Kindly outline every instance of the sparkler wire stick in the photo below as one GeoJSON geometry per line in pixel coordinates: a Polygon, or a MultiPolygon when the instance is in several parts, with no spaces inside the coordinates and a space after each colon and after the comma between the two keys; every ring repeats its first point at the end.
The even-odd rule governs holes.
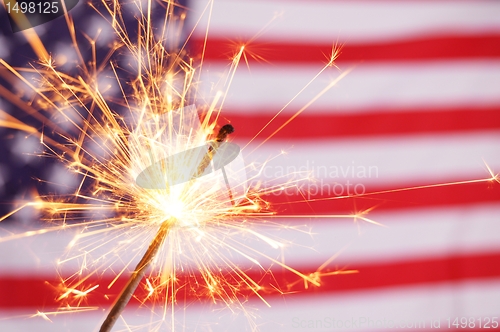
{"type": "MultiPolygon", "coordinates": [[[[140,261],[137,265],[124,288],[112,307],[101,327],[99,332],[110,332],[116,321],[122,313],[145,274],[168,235],[171,225],[176,221],[173,217],[163,221],[157,233],[151,242],[147,250],[140,261]]],[[[212,144],[198,167],[197,171],[193,176],[192,181],[204,173],[209,164],[221,143],[225,141],[228,135],[234,132],[233,126],[228,124],[223,126],[219,131],[216,139],[212,144]]]]}
{"type": "Polygon", "coordinates": [[[171,220],[174,218],[169,218],[162,223],[156,235],[150,244],[146,252],[130,277],[126,285],[110,311],[102,325],[99,331],[102,332],[109,332],[125,308],[133,294],[146,272],[167,236],[169,232],[170,226],[175,220],[171,220]]]}

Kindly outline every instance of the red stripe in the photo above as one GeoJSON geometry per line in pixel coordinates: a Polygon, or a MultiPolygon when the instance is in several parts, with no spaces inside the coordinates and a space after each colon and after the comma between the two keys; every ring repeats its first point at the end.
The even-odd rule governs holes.
{"type": "MultiPolygon", "coordinates": [[[[325,110],[319,113],[311,114],[306,111],[288,124],[275,135],[272,139],[308,139],[350,137],[363,137],[379,135],[393,135],[439,133],[462,132],[468,131],[500,129],[500,106],[484,108],[469,108],[410,110],[396,110],[392,112],[382,109],[371,109],[369,113],[363,112],[353,112],[349,114],[334,114],[325,110]]],[[[222,116],[234,125],[236,129],[233,137],[237,139],[247,139],[254,138],[278,110],[257,110],[244,113],[229,109],[223,111],[222,116]]],[[[291,113],[280,115],[256,137],[260,139],[265,139],[291,118],[291,113]]]]}
{"type": "MultiPolygon", "coordinates": [[[[461,35],[429,36],[418,38],[395,41],[360,44],[352,44],[347,42],[342,48],[338,62],[351,61],[357,62],[364,61],[415,61],[449,59],[500,58],[500,33],[487,33],[479,35],[461,35]]],[[[310,42],[296,43],[275,41],[263,43],[255,42],[246,45],[243,41],[237,41],[226,39],[213,38],[209,37],[205,54],[205,60],[212,61],[222,60],[226,61],[236,54],[244,44],[247,56],[250,62],[265,60],[274,63],[282,62],[303,63],[327,63],[327,57],[332,53],[332,43],[324,44],[317,44],[310,42]]],[[[194,39],[191,44],[196,54],[201,54],[203,39],[194,39]]]]}
{"type": "Polygon", "coordinates": [[[375,207],[376,211],[413,208],[456,206],[462,206],[470,204],[487,203],[500,203],[500,184],[494,181],[432,187],[419,189],[388,192],[363,196],[344,198],[334,198],[338,196],[357,193],[361,194],[364,189],[366,193],[377,193],[396,188],[382,188],[365,187],[360,184],[355,186],[350,181],[349,185],[346,179],[337,179],[337,183],[311,184],[306,184],[300,188],[303,193],[297,194],[295,188],[263,197],[271,204],[271,209],[281,215],[314,215],[340,213],[351,214],[355,211],[361,211],[375,207]]]}
{"type": "MultiPolygon", "coordinates": [[[[500,278],[500,253],[483,254],[414,260],[410,261],[373,264],[354,264],[348,267],[336,267],[326,268],[320,272],[325,273],[342,269],[356,269],[360,273],[352,274],[325,276],[319,275],[320,288],[310,284],[308,289],[304,289],[304,282],[296,274],[284,269],[276,269],[271,273],[264,274],[258,269],[253,269],[246,271],[247,275],[254,280],[258,281],[262,288],[260,294],[269,299],[280,294],[275,288],[277,287],[289,296],[330,295],[334,293],[426,284],[445,282],[454,282],[471,279],[500,278]]],[[[27,276],[22,278],[3,276],[0,280],[0,309],[32,308],[44,311],[64,304],[55,300],[59,295],[50,284],[58,285],[58,278],[44,278],[37,276],[27,276]]],[[[80,305],[91,306],[109,307],[126,282],[124,278],[118,280],[108,292],[106,285],[112,281],[111,277],[106,276],[102,278],[89,278],[84,284],[91,286],[99,283],[100,287],[91,292],[80,305]]],[[[178,303],[190,302],[209,299],[202,288],[196,287],[196,281],[203,285],[201,275],[183,275],[178,277],[178,283],[180,290],[177,296],[178,303]],[[187,284],[194,287],[185,287],[187,284]]],[[[258,299],[250,290],[240,286],[239,297],[258,299]]],[[[141,285],[135,294],[139,300],[148,297],[145,288],[141,285]]],[[[316,267],[298,267],[300,271],[307,275],[316,272],[316,267]]],[[[140,303],[137,299],[132,299],[130,305],[135,306],[140,303]]],[[[145,302],[151,304],[151,298],[145,302]]]]}

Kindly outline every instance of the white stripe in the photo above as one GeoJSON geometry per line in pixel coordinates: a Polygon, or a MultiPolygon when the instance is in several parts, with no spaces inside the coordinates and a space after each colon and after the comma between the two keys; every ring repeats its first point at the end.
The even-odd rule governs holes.
{"type": "MultiPolygon", "coordinates": [[[[252,234],[221,230],[220,226],[210,228],[213,234],[255,258],[265,267],[269,267],[270,261],[236,243],[237,241],[266,255],[300,270],[302,266],[318,267],[334,255],[340,254],[329,266],[346,266],[355,269],[357,264],[374,264],[393,261],[407,261],[413,259],[437,258],[451,254],[469,254],[500,251],[498,215],[500,214],[500,204],[479,204],[465,208],[461,207],[434,209],[408,210],[401,212],[371,212],[367,217],[386,226],[381,227],[358,220],[358,225],[353,224],[352,218],[333,219],[305,218],[293,221],[287,218],[271,219],[272,224],[264,224],[260,221],[249,228],[265,236],[280,242],[284,247],[276,249],[252,234]]],[[[0,274],[30,275],[34,274],[56,276],[56,261],[64,257],[64,252],[74,233],[66,232],[52,233],[0,243],[0,274]]],[[[220,254],[226,255],[232,262],[241,266],[254,266],[247,258],[225,249],[214,249],[216,252],[201,255],[206,264],[211,256],[217,261],[216,256],[220,254]]],[[[138,261],[139,257],[132,258],[138,247],[132,245],[129,250],[122,250],[116,254],[120,255],[120,262],[106,265],[118,271],[121,266],[130,260],[138,261]]],[[[186,262],[191,260],[189,248],[197,249],[201,252],[209,246],[197,245],[192,236],[185,239],[186,262]]],[[[122,236],[91,255],[95,260],[102,254],[107,253],[117,246],[117,242],[127,237],[122,236]]],[[[73,274],[79,267],[74,261],[62,266],[65,272],[73,274]]],[[[107,254],[108,263],[113,260],[113,255],[107,254]]],[[[91,261],[87,259],[86,264],[91,268],[91,261]]],[[[96,240],[96,246],[103,243],[96,240]]]]}
{"type": "MultiPolygon", "coordinates": [[[[285,41],[325,42],[330,43],[338,41],[351,43],[413,37],[417,35],[426,35],[438,32],[451,33],[478,33],[500,30],[500,3],[496,1],[391,1],[385,3],[380,1],[280,1],[224,0],[214,2],[209,29],[209,35],[227,38],[238,38],[248,39],[267,27],[257,41],[270,41],[274,40],[285,41]]],[[[193,1],[194,11],[190,17],[193,24],[199,18],[208,1],[193,1]]],[[[209,15],[205,13],[195,34],[201,37],[205,35],[209,15]]]]}
{"type": "MultiPolygon", "coordinates": [[[[461,107],[500,104],[500,61],[482,61],[443,61],[419,63],[391,64],[359,64],[338,83],[312,104],[306,112],[314,113],[320,110],[339,113],[347,113],[356,110],[368,111],[373,108],[384,108],[398,110],[410,106],[419,107],[423,110],[429,107],[461,107]]],[[[236,72],[225,103],[224,108],[252,114],[267,111],[276,113],[292,99],[321,70],[321,63],[315,66],[257,65],[248,69],[243,66],[236,72]]],[[[307,104],[341,74],[336,68],[330,68],[320,76],[284,110],[289,113],[293,112],[307,104]]],[[[216,90],[209,91],[213,83],[222,82],[227,75],[227,67],[214,64],[205,64],[202,76],[202,85],[205,94],[215,94],[216,90]]],[[[346,70],[351,65],[343,65],[341,69],[346,70]]],[[[218,89],[223,90],[220,85],[218,89]]]]}
{"type": "MultiPolygon", "coordinates": [[[[320,331],[354,330],[367,331],[390,331],[391,321],[394,330],[418,330],[409,326],[416,324],[425,324],[425,330],[429,330],[431,322],[440,322],[441,329],[448,330],[448,318],[452,323],[455,317],[467,317],[482,318],[483,324],[486,318],[500,320],[500,303],[498,299],[500,292],[500,281],[491,279],[486,281],[472,281],[460,283],[444,283],[427,286],[409,287],[324,296],[317,293],[313,296],[272,298],[270,308],[256,301],[244,303],[245,313],[234,304],[234,311],[219,306],[194,304],[186,306],[178,305],[175,310],[176,330],[185,331],[252,331],[249,319],[258,325],[258,332],[320,331]],[[356,322],[355,327],[343,328],[340,324],[344,325],[356,322]],[[340,325],[331,326],[326,323],[334,323],[340,325]]],[[[29,331],[46,332],[71,330],[72,332],[97,331],[105,316],[105,312],[99,312],[51,316],[52,322],[44,321],[41,317],[26,319],[37,312],[16,311],[0,312],[0,326],[3,331],[29,331]]],[[[149,308],[125,310],[123,318],[117,321],[115,330],[126,331],[142,330],[146,327],[156,330],[169,330],[171,325],[171,309],[167,308],[166,317],[162,322],[163,312],[159,308],[153,311],[149,308]]]]}
{"type": "MultiPolygon", "coordinates": [[[[467,180],[490,177],[485,162],[497,173],[500,169],[500,131],[484,131],[479,132],[439,135],[408,135],[395,138],[390,136],[384,137],[352,139],[301,141],[289,141],[271,140],[256,149],[256,142],[243,149],[243,156],[247,165],[254,163],[259,165],[258,170],[263,172],[259,178],[276,183],[281,183],[288,179],[303,179],[310,177],[321,180],[319,184],[346,183],[346,182],[397,188],[402,184],[409,185],[435,184],[452,180],[467,180]]],[[[242,146],[246,143],[240,142],[242,146]]]]}
{"type": "Polygon", "coordinates": [[[305,263],[309,266],[320,265],[335,254],[340,255],[329,265],[356,269],[357,264],[376,264],[386,262],[407,262],[413,259],[428,259],[447,257],[460,254],[472,254],[484,252],[496,252],[500,250],[498,216],[500,204],[480,204],[468,207],[409,209],[403,212],[378,212],[376,210],[364,216],[387,227],[379,227],[358,219],[356,226],[349,217],[342,222],[328,218],[324,220],[313,218],[303,220],[312,235],[306,233],[298,234],[291,234],[287,237],[300,246],[288,245],[285,252],[286,262],[298,268],[305,263]]]}

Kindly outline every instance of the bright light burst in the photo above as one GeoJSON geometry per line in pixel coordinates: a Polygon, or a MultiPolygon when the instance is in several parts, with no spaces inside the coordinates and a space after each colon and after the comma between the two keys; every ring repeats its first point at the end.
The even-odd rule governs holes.
{"type": "MultiPolygon", "coordinates": [[[[152,266],[142,283],[143,295],[137,299],[143,303],[150,300],[162,313],[161,321],[171,319],[170,325],[174,328],[174,310],[179,292],[225,305],[232,310],[245,310],[245,294],[252,294],[267,303],[263,294],[270,292],[286,293],[321,285],[321,277],[356,271],[333,271],[326,269],[331,259],[312,273],[303,273],[247,245],[241,238],[253,237],[278,250],[285,246],[281,241],[256,232],[252,226],[256,224],[279,227],[278,217],[262,197],[271,193],[297,186],[297,179],[267,187],[257,181],[258,172],[246,172],[258,166],[251,164],[245,165],[239,158],[228,168],[229,176],[218,170],[196,177],[201,159],[194,154],[185,152],[205,147],[201,156],[206,155],[221,124],[219,119],[226,95],[239,62],[247,56],[244,46],[237,46],[229,60],[230,66],[225,80],[214,88],[211,96],[200,96],[198,87],[208,82],[199,82],[200,65],[187,54],[179,38],[185,15],[174,15],[175,3],[158,1],[155,6],[162,6],[166,12],[164,25],[152,26],[151,14],[153,6],[151,1],[127,3],[128,7],[135,6],[139,33],[131,35],[123,17],[125,4],[118,0],[104,1],[93,6],[108,21],[116,37],[103,61],[97,64],[97,42],[100,36],[86,36],[92,60],[88,61],[81,50],[81,43],[70,15],[66,16],[77,64],[65,70],[67,58],[50,55],[32,31],[24,32],[40,60],[27,68],[14,68],[0,58],[0,64],[9,72],[3,74],[7,80],[21,82],[35,94],[26,102],[2,87],[3,96],[43,124],[42,130],[29,125],[1,110],[1,126],[17,129],[37,137],[46,149],[43,156],[56,158],[80,177],[79,187],[73,194],[39,197],[4,216],[3,220],[27,206],[38,208],[49,222],[46,228],[1,239],[3,241],[71,228],[80,230],[70,244],[67,255],[58,262],[61,267],[61,283],[57,286],[61,308],[51,312],[38,312],[33,316],[51,320],[48,316],[99,309],[87,305],[86,297],[96,290],[109,289],[121,278],[127,278],[135,262],[142,256],[153,239],[162,234],[159,252],[151,255],[152,266]],[[272,265],[279,266],[295,275],[296,279],[287,285],[262,285],[262,275],[270,275],[272,265]],[[234,256],[244,258],[260,270],[260,275],[246,271],[234,260],[234,256]],[[113,273],[114,279],[106,284],[91,284],[90,279],[105,273],[113,273]],[[182,155],[173,167],[165,164],[172,155],[182,155]],[[71,125],[64,130],[53,118],[62,119],[71,125]],[[77,270],[63,267],[74,262],[79,263],[77,270]],[[119,91],[118,97],[109,91],[114,87],[119,91]],[[190,174],[184,181],[172,179],[190,174]],[[182,170],[179,174],[171,174],[171,169],[182,170]],[[124,252],[130,253],[123,262],[124,252]],[[113,80],[103,80],[106,74],[113,80]]],[[[347,74],[349,70],[344,72],[276,131],[264,140],[263,144],[347,74]]],[[[349,215],[322,215],[326,218],[352,218],[376,223],[366,217],[367,210],[349,215]]],[[[318,74],[333,66],[339,50],[334,47],[326,65],[318,74]]],[[[491,178],[473,181],[498,181],[498,177],[491,172],[491,178]]]]}
{"type": "MultiPolygon", "coordinates": [[[[67,70],[68,57],[49,54],[32,29],[23,32],[40,60],[26,68],[14,68],[0,58],[0,64],[7,70],[4,76],[10,81],[22,82],[33,94],[28,102],[2,88],[4,97],[43,123],[43,130],[33,127],[2,111],[1,126],[17,129],[37,137],[45,148],[44,156],[56,158],[80,177],[80,183],[75,193],[39,197],[4,216],[1,221],[28,206],[38,208],[49,222],[46,228],[4,238],[3,241],[71,228],[78,229],[78,233],[69,245],[68,254],[57,262],[61,267],[61,284],[55,286],[59,293],[60,310],[34,314],[49,321],[51,315],[97,309],[87,306],[86,297],[97,289],[110,288],[122,277],[128,277],[132,262],[141,257],[152,241],[159,241],[157,247],[141,270],[153,265],[143,283],[146,295],[138,300],[143,303],[151,299],[162,309],[164,321],[171,314],[172,328],[176,295],[180,291],[226,305],[231,310],[245,309],[243,303],[247,300],[241,294],[252,294],[267,303],[262,293],[279,290],[281,285],[265,286],[259,282],[263,275],[270,274],[270,265],[279,266],[295,275],[304,286],[320,285],[321,271],[306,275],[247,245],[241,238],[253,237],[275,249],[281,249],[284,243],[254,231],[252,224],[278,226],[269,220],[274,214],[262,196],[297,185],[293,180],[267,188],[253,178],[247,178],[248,168],[255,169],[255,164],[245,165],[239,157],[227,168],[204,171],[207,166],[199,155],[213,157],[208,146],[212,146],[224,100],[240,59],[245,57],[245,46],[238,46],[231,58],[226,80],[214,89],[213,96],[198,96],[198,69],[178,39],[185,15],[174,16],[175,4],[171,2],[159,2],[154,5],[163,7],[166,13],[164,25],[153,28],[151,17],[153,2],[133,2],[137,12],[138,34],[131,36],[123,18],[124,2],[113,0],[91,5],[106,19],[117,37],[103,61],[97,64],[99,32],[94,36],[85,36],[91,48],[91,60],[87,61],[71,16],[65,15],[76,57],[76,64],[67,70]],[[260,275],[250,275],[233,260],[234,256],[242,257],[261,270],[260,275]],[[116,278],[104,285],[90,283],[90,277],[112,272],[116,278]],[[80,268],[72,270],[64,267],[76,262],[80,268]],[[109,92],[113,86],[120,92],[118,97],[109,92]],[[66,127],[62,128],[54,118],[66,121],[66,127]],[[122,262],[125,252],[132,253],[129,260],[122,262]],[[103,80],[106,74],[113,76],[112,80],[103,80]]],[[[335,50],[323,70],[332,65],[338,54],[335,50]]]]}

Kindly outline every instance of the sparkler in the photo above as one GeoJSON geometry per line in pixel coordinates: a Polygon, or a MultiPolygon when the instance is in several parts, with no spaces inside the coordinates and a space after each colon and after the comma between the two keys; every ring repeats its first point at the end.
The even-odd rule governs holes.
{"type": "MultiPolygon", "coordinates": [[[[48,151],[47,155],[54,156],[82,178],[75,194],[58,197],[43,197],[20,207],[33,206],[46,212],[50,221],[60,223],[61,227],[47,228],[18,236],[30,236],[60,229],[82,227],[73,221],[84,219],[84,230],[70,243],[74,249],[81,240],[100,237],[106,243],[120,238],[114,250],[92,260],[91,256],[102,244],[96,242],[83,245],[85,251],[70,257],[65,261],[82,259],[86,262],[72,277],[63,279],[64,288],[58,300],[77,300],[78,306],[63,311],[83,311],[79,301],[96,287],[84,287],[86,278],[79,278],[93,261],[94,266],[91,275],[110,268],[108,256],[118,256],[132,246],[137,257],[140,251],[146,251],[100,329],[109,332],[149,268],[150,274],[146,281],[151,298],[166,294],[165,307],[175,305],[177,270],[187,270],[195,286],[215,302],[220,300],[229,307],[238,301],[238,293],[246,288],[266,303],[260,291],[264,288],[229,258],[217,251],[222,247],[243,257],[267,272],[260,262],[260,257],[295,274],[304,285],[321,285],[321,277],[350,271],[323,271],[330,260],[315,272],[307,275],[243,244],[219,238],[217,232],[234,232],[255,237],[275,248],[282,246],[280,242],[256,232],[250,226],[253,220],[276,217],[261,196],[297,186],[294,180],[265,188],[259,184],[251,189],[246,186],[252,179],[245,179],[246,170],[254,166],[239,166],[228,175],[225,168],[215,167],[209,175],[204,172],[230,132],[230,127],[223,127],[210,147],[206,147],[208,138],[216,128],[227,90],[241,58],[245,55],[244,46],[235,51],[226,83],[202,109],[203,115],[200,123],[197,108],[189,106],[196,97],[197,73],[194,60],[188,57],[183,45],[175,51],[168,50],[165,40],[176,35],[172,30],[183,23],[184,15],[174,16],[175,3],[165,2],[166,21],[159,30],[153,29],[151,17],[153,6],[152,1],[133,3],[137,6],[139,31],[137,36],[129,35],[122,16],[124,3],[115,0],[101,2],[102,12],[117,37],[103,63],[97,63],[97,36],[85,36],[90,40],[92,60],[87,62],[79,47],[77,31],[70,16],[65,15],[78,61],[79,73],[59,70],[57,58],[52,58],[33,32],[25,33],[40,62],[28,68],[14,68],[0,58],[4,80],[23,83],[36,94],[28,103],[1,86],[0,94],[47,126],[43,132],[2,111],[1,126],[17,129],[38,137],[48,151]],[[101,79],[106,69],[114,76],[119,98],[109,94],[101,79]],[[169,174],[171,156],[185,154],[173,168],[187,168],[189,176],[169,174]],[[72,125],[67,131],[49,119],[47,114],[59,116],[72,125]],[[177,261],[176,256],[181,250],[190,252],[187,262],[177,261]],[[234,277],[228,278],[219,268],[217,260],[225,264],[234,277]],[[130,68],[118,65],[125,57],[130,63],[130,68]],[[184,151],[196,151],[201,146],[206,146],[200,155],[184,151]],[[27,74],[36,74],[37,82],[26,79],[27,74]],[[134,70],[133,77],[124,79],[129,68],[134,70]],[[50,131],[57,132],[59,137],[51,137],[50,131]]],[[[291,121],[349,72],[347,70],[286,122],[291,121]]],[[[365,215],[367,210],[349,215],[323,215],[328,218],[356,218],[371,222],[365,215]]],[[[126,272],[130,262],[121,268],[108,288],[126,272]]],[[[326,65],[320,72],[333,65],[338,53],[335,49],[326,65]]],[[[498,181],[498,176],[491,173],[491,178],[473,181],[498,181]]],[[[326,198],[341,199],[350,196],[326,198]]],[[[46,317],[50,313],[39,313],[46,317]]],[[[369,193],[360,196],[379,194],[369,193]]]]}
{"type": "MultiPolygon", "coordinates": [[[[170,226],[176,222],[174,217],[163,221],[157,233],[151,243],[148,249],[136,267],[128,282],[109,313],[100,330],[101,332],[110,331],[114,324],[132,296],[139,283],[143,278],[148,267],[149,267],[161,246],[164,242],[169,232],[170,226]]],[[[231,125],[225,125],[220,130],[216,140],[209,148],[191,179],[192,181],[201,176],[209,165],[215,154],[224,141],[228,134],[232,133],[234,130],[231,125]]],[[[225,172],[223,172],[226,182],[227,180],[227,176],[225,172]]]]}
{"type": "MultiPolygon", "coordinates": [[[[152,267],[147,283],[151,297],[166,293],[166,304],[175,305],[177,270],[191,270],[192,282],[215,302],[220,300],[228,306],[239,303],[238,294],[243,289],[248,289],[265,302],[259,292],[264,288],[218,249],[223,248],[248,260],[268,273],[257,257],[264,259],[293,273],[307,284],[319,285],[318,276],[306,275],[243,244],[218,237],[217,233],[234,232],[257,238],[278,249],[282,243],[251,230],[252,220],[272,215],[261,196],[296,184],[291,182],[267,188],[247,188],[246,168],[241,162],[236,169],[227,169],[210,161],[224,148],[231,152],[230,145],[223,145],[226,138],[233,130],[231,126],[223,126],[200,160],[195,153],[184,153],[206,145],[207,137],[215,129],[228,87],[244,51],[242,46],[233,58],[224,92],[217,92],[208,107],[204,107],[201,122],[196,107],[188,106],[195,95],[196,78],[193,60],[187,57],[183,45],[176,51],[169,51],[164,38],[172,35],[175,23],[182,25],[183,16],[174,16],[174,2],[166,3],[166,23],[158,30],[153,29],[151,17],[153,2],[137,3],[139,30],[137,37],[129,35],[122,16],[123,4],[116,0],[111,2],[103,1],[100,5],[117,38],[103,64],[97,63],[97,37],[84,36],[90,41],[92,60],[88,62],[80,51],[78,34],[70,14],[65,16],[78,62],[78,73],[58,69],[58,60],[50,55],[33,31],[24,33],[40,60],[29,68],[15,68],[0,58],[3,78],[9,82],[22,82],[35,96],[27,102],[4,87],[1,92],[5,98],[46,125],[43,132],[2,111],[2,126],[21,130],[37,137],[47,150],[45,156],[55,156],[82,179],[74,195],[44,196],[2,217],[0,221],[26,207],[33,206],[45,212],[49,220],[59,226],[2,239],[6,240],[81,226],[73,221],[85,219],[83,231],[76,236],[69,246],[83,250],[59,262],[83,260],[80,270],[68,278],[62,278],[62,292],[58,299],[77,306],[63,307],[65,312],[81,308],[81,302],[98,286],[86,287],[85,282],[89,276],[111,268],[106,256],[118,256],[132,245],[143,248],[151,232],[157,232],[102,326],[101,331],[109,331],[133,294],[148,268],[152,267]],[[91,256],[103,245],[96,242],[79,248],[77,243],[100,237],[105,244],[119,238],[118,246],[94,260],[91,256]],[[118,100],[109,95],[101,79],[106,68],[112,72],[121,95],[118,100]],[[171,177],[168,163],[173,161],[176,170],[199,165],[188,181],[181,181],[184,175],[171,177]],[[136,72],[132,78],[123,79],[125,69],[117,63],[125,58],[136,72]],[[175,262],[176,250],[192,251],[188,262],[175,262]],[[59,116],[72,125],[66,131],[48,118],[59,116]],[[24,75],[35,75],[36,81],[28,80],[24,75]],[[227,271],[220,269],[218,261],[227,266],[227,271]],[[168,233],[169,245],[163,248],[168,233]],[[95,266],[91,273],[87,272],[91,264],[95,266]],[[119,50],[121,58],[113,59],[119,50]],[[214,172],[204,172],[210,166],[214,172]],[[58,133],[52,138],[50,131],[58,133]],[[184,157],[175,159],[181,153],[184,157]]],[[[125,272],[130,262],[118,272],[108,288],[125,272]]],[[[44,317],[57,313],[40,313],[44,317]]]]}

